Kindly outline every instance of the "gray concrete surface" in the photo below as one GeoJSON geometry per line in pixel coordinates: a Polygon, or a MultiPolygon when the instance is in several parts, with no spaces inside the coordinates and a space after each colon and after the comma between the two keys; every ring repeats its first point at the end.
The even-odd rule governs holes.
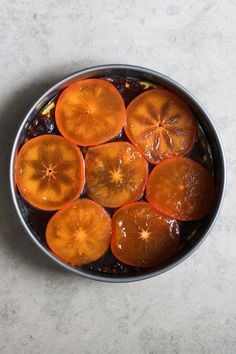
{"type": "Polygon", "coordinates": [[[0,243],[0,353],[64,354],[83,353],[149,354],[153,353],[230,354],[236,353],[236,223],[236,119],[235,115],[236,43],[236,4],[234,0],[142,1],[123,0],[119,1],[99,0],[76,1],[46,0],[0,0],[0,66],[1,70],[0,85],[0,243]],[[202,102],[211,114],[221,134],[226,152],[228,168],[228,179],[226,196],[221,214],[209,237],[195,254],[175,269],[159,277],[138,283],[116,285],[99,283],[80,278],[63,271],[49,262],[27,238],[18,220],[10,199],[8,187],[8,168],[11,145],[18,125],[29,105],[50,85],[65,75],[80,68],[103,63],[131,63],[152,68],[170,76],[184,85],[202,102]]]}

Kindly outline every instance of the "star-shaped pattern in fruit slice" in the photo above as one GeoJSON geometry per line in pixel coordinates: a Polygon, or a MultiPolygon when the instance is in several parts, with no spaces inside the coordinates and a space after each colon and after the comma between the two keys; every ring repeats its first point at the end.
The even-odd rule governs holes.
{"type": "Polygon", "coordinates": [[[167,157],[187,154],[191,149],[196,138],[197,124],[192,112],[186,104],[177,96],[173,93],[162,88],[156,88],[143,93],[135,98],[130,104],[127,109],[127,121],[125,127],[125,132],[129,138],[148,161],[154,164],[167,157]]]}
{"type": "Polygon", "coordinates": [[[82,155],[79,148],[66,141],[63,137],[52,135],[43,135],[32,139],[23,145],[17,157],[15,171],[17,185],[21,194],[29,203],[38,208],[46,210],[56,210],[64,207],[78,198],[82,190],[84,183],[84,163],[82,155]]]}

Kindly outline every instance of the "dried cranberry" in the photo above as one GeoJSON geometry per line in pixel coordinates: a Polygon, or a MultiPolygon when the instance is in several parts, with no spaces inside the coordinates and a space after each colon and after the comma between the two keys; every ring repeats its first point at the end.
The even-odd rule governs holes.
{"type": "Polygon", "coordinates": [[[34,120],[32,122],[27,131],[27,138],[30,139],[37,136],[45,134],[51,134],[55,132],[56,128],[56,126],[54,118],[48,117],[41,114],[38,114],[34,120]]]}
{"type": "MultiPolygon", "coordinates": [[[[107,80],[113,84],[117,89],[120,93],[124,100],[126,107],[139,93],[140,95],[143,91],[148,89],[143,83],[137,80],[126,79],[119,77],[116,77],[112,78],[108,78],[107,80]]],[[[151,85],[150,88],[152,87],[151,85]]]]}

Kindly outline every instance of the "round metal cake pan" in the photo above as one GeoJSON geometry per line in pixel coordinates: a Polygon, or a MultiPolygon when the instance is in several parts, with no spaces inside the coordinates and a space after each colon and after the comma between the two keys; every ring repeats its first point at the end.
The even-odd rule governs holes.
{"type": "Polygon", "coordinates": [[[173,268],[193,253],[202,243],[209,233],[218,215],[222,203],[225,188],[226,172],[226,165],[221,140],[212,119],[198,100],[185,88],[170,78],[158,72],[138,66],[128,65],[113,64],[111,65],[102,65],[81,70],[70,75],[60,81],[47,90],[32,106],[22,121],[19,128],[14,141],[11,157],[10,168],[10,185],[13,201],[19,218],[24,228],[29,236],[41,251],[45,253],[50,259],[67,270],[90,279],[101,281],[118,283],[119,282],[129,282],[143,280],[160,274],[173,268]],[[214,206],[211,213],[204,219],[199,230],[193,240],[186,244],[182,250],[163,267],[156,269],[143,270],[144,273],[128,275],[117,275],[96,273],[86,269],[71,266],[60,260],[43,244],[29,225],[25,216],[23,206],[15,184],[14,169],[15,159],[20,146],[21,146],[27,129],[32,120],[36,115],[45,105],[50,100],[67,86],[79,80],[97,77],[110,77],[117,76],[133,78],[146,81],[163,86],[172,91],[184,99],[186,103],[190,106],[203,130],[209,142],[211,149],[214,163],[215,197],[214,206]]]}

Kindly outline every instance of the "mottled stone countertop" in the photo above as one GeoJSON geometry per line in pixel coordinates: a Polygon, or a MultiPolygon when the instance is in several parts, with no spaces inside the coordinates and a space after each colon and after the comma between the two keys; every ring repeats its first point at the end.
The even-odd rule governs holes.
{"type": "Polygon", "coordinates": [[[122,354],[180,353],[187,354],[232,354],[236,353],[236,163],[236,119],[235,115],[236,43],[236,4],[234,0],[164,1],[156,0],[110,0],[85,1],[39,0],[0,0],[0,63],[1,67],[0,94],[0,332],[0,354],[30,353],[35,354],[109,353],[122,354]],[[220,132],[226,153],[228,172],[226,197],[220,215],[208,238],[193,255],[176,268],[156,278],[136,283],[124,284],[107,284],[87,280],[61,270],[46,258],[27,237],[18,220],[10,198],[8,182],[9,155],[16,129],[27,109],[38,96],[53,83],[69,73],[85,67],[105,63],[128,63],[148,67],[168,75],[188,88],[203,104],[212,116],[220,132]]]}

